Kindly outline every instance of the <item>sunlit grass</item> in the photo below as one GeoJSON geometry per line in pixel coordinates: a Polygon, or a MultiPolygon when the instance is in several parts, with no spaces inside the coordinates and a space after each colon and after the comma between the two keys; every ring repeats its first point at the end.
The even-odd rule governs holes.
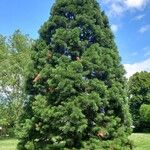
{"type": "Polygon", "coordinates": [[[19,142],[15,139],[6,139],[4,140],[0,140],[0,150],[16,150],[17,142],[19,142]]]}
{"type": "Polygon", "coordinates": [[[131,135],[130,138],[132,140],[133,140],[135,146],[134,150],[150,150],[150,134],[139,133],[135,133],[131,135]]]}
{"type": "MultiPolygon", "coordinates": [[[[150,150],[150,134],[139,133],[135,133],[133,134],[129,137],[132,141],[133,140],[135,146],[134,150],[150,150]]],[[[16,150],[16,148],[18,141],[15,139],[6,139],[4,140],[0,140],[0,150],[16,150]]]]}

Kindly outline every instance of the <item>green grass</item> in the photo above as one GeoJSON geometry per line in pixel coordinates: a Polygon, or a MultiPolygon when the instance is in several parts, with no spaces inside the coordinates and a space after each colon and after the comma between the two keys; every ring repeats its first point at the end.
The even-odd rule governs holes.
{"type": "Polygon", "coordinates": [[[0,150],[16,150],[17,140],[15,139],[7,139],[3,140],[0,140],[0,150]]]}
{"type": "MultiPolygon", "coordinates": [[[[133,141],[135,145],[135,149],[133,150],[150,150],[150,134],[135,133],[133,134],[129,137],[132,141],[133,139],[133,141]]],[[[0,140],[0,150],[16,150],[17,140],[13,139],[9,139],[5,140],[0,140]]]]}
{"type": "Polygon", "coordinates": [[[133,134],[129,137],[132,141],[133,140],[135,147],[135,149],[133,150],[150,150],[150,134],[135,133],[133,134]]]}

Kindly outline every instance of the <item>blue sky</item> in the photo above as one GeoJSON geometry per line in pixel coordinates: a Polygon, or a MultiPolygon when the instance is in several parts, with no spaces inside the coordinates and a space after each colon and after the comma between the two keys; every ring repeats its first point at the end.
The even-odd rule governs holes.
{"type": "MultiPolygon", "coordinates": [[[[111,27],[115,35],[115,40],[117,44],[120,54],[122,58],[122,62],[127,70],[127,77],[128,77],[137,71],[145,70],[150,71],[150,0],[98,0],[101,4],[101,8],[105,11],[110,21],[111,27]]],[[[38,0],[1,0],[0,9],[0,34],[8,36],[12,34],[16,29],[20,29],[24,34],[28,34],[34,39],[38,38],[38,31],[41,25],[47,20],[49,16],[50,10],[55,0],[42,0],[44,1],[38,0]]]]}

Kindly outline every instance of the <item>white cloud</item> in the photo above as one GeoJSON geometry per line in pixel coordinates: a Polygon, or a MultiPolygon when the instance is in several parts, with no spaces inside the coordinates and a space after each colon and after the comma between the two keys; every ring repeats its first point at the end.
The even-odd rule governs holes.
{"type": "Polygon", "coordinates": [[[117,15],[121,15],[124,11],[124,10],[123,6],[119,3],[112,3],[111,8],[111,12],[112,16],[113,14],[117,15]]]}
{"type": "Polygon", "coordinates": [[[140,33],[144,33],[148,31],[150,31],[150,25],[144,25],[146,26],[142,26],[139,30],[140,33]]]}
{"type": "Polygon", "coordinates": [[[150,0],[124,0],[124,3],[128,6],[126,7],[133,8],[140,9],[144,8],[149,1],[150,0]]]}
{"type": "MultiPolygon", "coordinates": [[[[106,0],[102,2],[102,3],[107,6],[108,10],[108,15],[112,16],[121,15],[125,12],[129,10],[133,10],[134,9],[139,10],[143,10],[147,5],[150,1],[150,0],[106,0]]],[[[138,19],[141,19],[145,16],[139,16],[138,19]]],[[[101,2],[100,0],[99,1],[101,2]]]]}
{"type": "Polygon", "coordinates": [[[150,56],[150,51],[149,51],[144,54],[145,57],[150,56]]]}
{"type": "Polygon", "coordinates": [[[134,56],[138,55],[138,52],[134,52],[130,55],[134,56]]]}
{"type": "Polygon", "coordinates": [[[143,19],[145,16],[145,14],[141,14],[137,16],[135,16],[135,18],[133,20],[139,21],[143,19]]]}
{"type": "Polygon", "coordinates": [[[132,64],[124,64],[125,69],[127,73],[126,74],[127,79],[128,78],[133,75],[133,74],[137,72],[146,71],[150,72],[150,58],[144,61],[140,62],[139,62],[132,64]]]}
{"type": "Polygon", "coordinates": [[[111,27],[111,29],[114,33],[118,31],[118,26],[114,24],[112,24],[111,27]]]}
{"type": "Polygon", "coordinates": [[[145,47],[143,48],[144,56],[145,57],[149,57],[150,55],[150,46],[145,47]]]}

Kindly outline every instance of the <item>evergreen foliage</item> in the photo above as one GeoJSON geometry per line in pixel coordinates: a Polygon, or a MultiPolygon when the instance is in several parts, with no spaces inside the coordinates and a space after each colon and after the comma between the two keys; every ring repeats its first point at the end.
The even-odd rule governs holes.
{"type": "Polygon", "coordinates": [[[115,150],[127,150],[133,148],[127,138],[131,131],[130,127],[131,123],[131,118],[129,113],[124,74],[125,72],[120,62],[120,59],[117,48],[114,42],[114,37],[110,29],[109,22],[104,12],[101,11],[98,3],[94,0],[57,0],[52,9],[50,18],[44,24],[39,31],[40,36],[33,48],[33,52],[32,56],[33,64],[30,68],[31,70],[28,76],[26,87],[29,98],[25,103],[24,108],[24,113],[20,119],[19,124],[18,134],[20,141],[18,145],[18,150],[25,150],[29,149],[40,150],[74,150],[78,149],[85,150],[98,150],[102,149],[115,150]]]}
{"type": "MultiPolygon", "coordinates": [[[[140,107],[144,104],[150,104],[150,73],[145,71],[144,72],[136,73],[131,77],[130,76],[129,83],[129,98],[130,110],[133,118],[133,122],[135,126],[135,131],[139,131],[138,132],[143,130],[149,126],[149,124],[145,122],[144,124],[142,120],[141,122],[140,111],[140,107]]],[[[145,108],[144,106],[141,108],[145,108]]],[[[142,114],[145,112],[141,111],[143,112],[142,114]]],[[[149,128],[150,130],[150,127],[149,128]]]]}

